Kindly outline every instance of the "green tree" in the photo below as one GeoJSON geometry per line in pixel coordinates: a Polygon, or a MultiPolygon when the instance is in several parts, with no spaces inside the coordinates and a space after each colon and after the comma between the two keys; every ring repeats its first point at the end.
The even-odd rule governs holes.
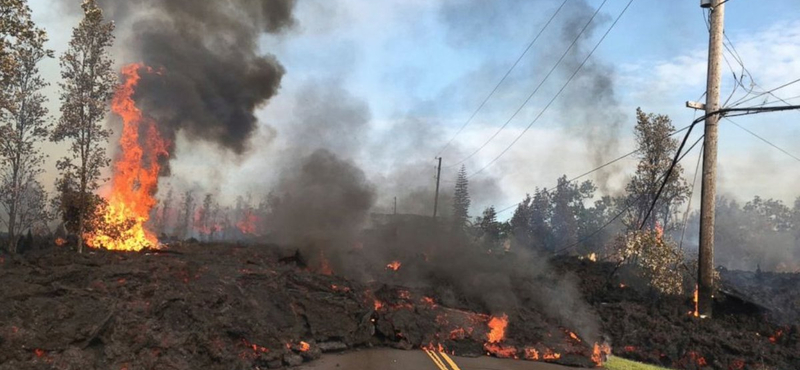
{"type": "Polygon", "coordinates": [[[83,235],[87,230],[85,221],[88,214],[94,211],[91,207],[90,196],[100,186],[102,169],[110,163],[105,147],[111,132],[103,128],[102,123],[108,110],[108,104],[114,93],[117,83],[116,73],[112,69],[112,61],[109,50],[113,43],[114,22],[104,22],[103,13],[94,0],[85,0],[82,5],[84,17],[78,26],[74,29],[68,49],[61,58],[62,75],[61,90],[61,117],[53,132],[52,140],[56,142],[67,141],[71,142],[71,154],[58,161],[57,166],[62,173],[62,177],[68,175],[77,182],[78,200],[77,220],[78,230],[78,251],[83,252],[83,235]]]}
{"type": "Polygon", "coordinates": [[[453,203],[453,213],[452,217],[454,231],[463,231],[468,222],[469,218],[468,212],[471,200],[470,199],[468,188],[468,181],[465,166],[462,166],[458,173],[455,188],[453,203]]]}
{"type": "Polygon", "coordinates": [[[505,224],[497,221],[497,214],[494,206],[490,206],[484,210],[482,216],[476,220],[478,227],[479,238],[482,239],[485,249],[489,251],[496,251],[500,246],[506,235],[505,234],[507,228],[505,224]]]}
{"type": "Polygon", "coordinates": [[[9,250],[14,252],[17,238],[25,229],[29,229],[37,223],[46,224],[48,217],[46,210],[47,196],[37,178],[43,171],[44,155],[39,147],[40,143],[45,141],[49,133],[50,125],[47,121],[48,110],[44,106],[46,99],[41,91],[48,85],[39,74],[38,64],[44,59],[52,56],[52,51],[46,49],[44,45],[47,40],[46,34],[43,30],[33,27],[27,11],[27,6],[23,6],[23,11],[17,13],[18,21],[27,25],[24,31],[17,33],[14,38],[2,40],[3,56],[13,58],[13,62],[4,67],[2,82],[2,92],[4,103],[0,108],[0,204],[6,216],[0,220],[7,228],[9,240],[9,250]]]}
{"type": "MultiPolygon", "coordinates": [[[[627,221],[628,229],[636,229],[641,226],[664,180],[678,147],[678,140],[670,136],[674,129],[670,117],[663,115],[645,114],[641,109],[637,108],[637,122],[635,128],[635,135],[638,146],[637,156],[639,163],[635,174],[626,187],[628,195],[625,203],[631,206],[627,221]]],[[[688,185],[682,176],[683,168],[677,163],[669,178],[649,217],[645,226],[653,229],[658,224],[666,230],[671,230],[673,211],[685,201],[688,194],[688,185]]]]}
{"type": "Polygon", "coordinates": [[[562,176],[558,181],[557,186],[553,193],[552,197],[553,209],[551,221],[551,225],[553,234],[553,244],[551,248],[554,248],[557,253],[567,249],[571,253],[578,253],[578,241],[583,228],[583,222],[587,212],[584,201],[592,198],[596,189],[595,185],[590,181],[586,181],[582,183],[578,184],[568,181],[566,176],[562,176]]]}

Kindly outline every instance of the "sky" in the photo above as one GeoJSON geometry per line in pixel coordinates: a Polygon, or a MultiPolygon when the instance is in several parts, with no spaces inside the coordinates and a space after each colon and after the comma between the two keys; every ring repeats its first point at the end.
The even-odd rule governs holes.
{"type": "MultiPolygon", "coordinates": [[[[705,89],[708,34],[699,1],[633,1],[575,78],[549,108],[543,110],[627,4],[627,0],[569,0],[485,106],[443,152],[444,148],[561,4],[561,0],[514,1],[510,0],[339,0],[300,0],[295,9],[296,26],[283,34],[262,36],[261,53],[273,54],[286,70],[278,95],[257,110],[262,129],[251,141],[251,150],[239,157],[208,144],[180,139],[170,182],[222,193],[223,199],[247,192],[264,193],[276,180],[274,168],[292,142],[288,133],[307,109],[346,120],[355,111],[365,126],[340,133],[348,144],[347,156],[361,167],[378,186],[378,207],[388,207],[400,175],[433,184],[435,156],[443,156],[442,187],[452,187],[460,162],[508,123],[485,147],[463,162],[473,187],[473,215],[489,204],[501,209],[514,204],[538,187],[553,187],[559,175],[574,177],[634,149],[632,130],[637,106],[648,112],[670,115],[676,128],[687,126],[698,113],[683,106],[687,100],[698,100],[705,89]],[[513,119],[508,120],[534,90],[591,15],[602,4],[601,10],[565,59],[513,119]]],[[[776,87],[800,77],[800,2],[789,0],[764,1],[730,0],[726,5],[726,33],[755,83],[753,92],[776,87]]],[[[719,135],[719,193],[744,201],[756,195],[791,202],[799,195],[800,162],[724,120],[719,135]]],[[[800,158],[800,110],[733,118],[736,123],[800,158]]],[[[35,21],[50,34],[49,47],[62,55],[78,17],[50,0],[30,0],[35,21]]],[[[626,158],[597,176],[588,176],[607,194],[618,194],[635,169],[636,161],[626,158]]],[[[43,62],[42,73],[52,84],[47,91],[51,113],[58,116],[58,61],[43,62]]],[[[724,64],[722,96],[727,99],[741,70],[733,55],[725,53],[732,69],[724,64]]],[[[692,182],[698,157],[697,147],[683,163],[686,178],[692,182]]],[[[800,83],[775,92],[784,99],[800,95],[800,83]]],[[[66,146],[46,145],[51,167],[66,146]]],[[[55,177],[54,167],[42,180],[48,186],[55,177]]],[[[730,103],[746,95],[740,86],[730,103]]],[[[118,65],[136,61],[117,59],[118,65]]],[[[700,137],[697,129],[689,143],[700,137]]],[[[761,104],[762,97],[748,103],[761,104]]]]}

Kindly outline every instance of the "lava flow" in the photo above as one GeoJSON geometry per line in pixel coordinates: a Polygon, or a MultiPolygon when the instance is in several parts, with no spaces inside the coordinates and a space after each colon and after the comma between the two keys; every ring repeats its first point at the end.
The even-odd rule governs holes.
{"type": "Polygon", "coordinates": [[[112,111],[123,119],[122,133],[119,141],[120,151],[114,163],[110,194],[108,198],[108,203],[101,218],[102,225],[93,233],[86,236],[87,245],[96,248],[104,248],[112,250],[138,251],[146,248],[158,248],[158,241],[154,233],[147,228],[146,224],[150,217],[150,212],[157,202],[154,196],[157,189],[160,168],[159,161],[168,156],[168,142],[161,138],[154,121],[144,116],[133,100],[134,93],[140,79],[140,69],[153,74],[153,70],[140,64],[130,64],[122,68],[124,82],[118,89],[112,101],[112,111]]]}

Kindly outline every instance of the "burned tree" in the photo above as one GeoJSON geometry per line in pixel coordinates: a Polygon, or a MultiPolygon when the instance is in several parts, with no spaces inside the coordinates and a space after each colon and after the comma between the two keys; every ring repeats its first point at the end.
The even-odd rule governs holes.
{"type": "Polygon", "coordinates": [[[3,20],[2,34],[3,38],[3,58],[11,58],[3,66],[3,77],[0,81],[3,97],[0,107],[0,177],[0,204],[6,217],[0,218],[0,222],[7,227],[10,251],[15,252],[16,241],[21,233],[30,228],[36,223],[46,224],[47,219],[46,206],[46,193],[37,178],[43,171],[42,167],[45,157],[38,144],[46,140],[50,128],[46,118],[49,112],[44,106],[46,99],[41,91],[48,85],[39,74],[38,64],[43,60],[52,56],[52,52],[44,47],[47,37],[44,31],[35,27],[31,21],[28,7],[22,1],[14,5],[4,2],[0,7],[6,17],[9,11],[15,18],[3,20]],[[13,21],[14,26],[5,23],[13,21]]]}
{"type": "Polygon", "coordinates": [[[636,172],[626,187],[628,193],[626,204],[632,205],[628,216],[627,225],[629,229],[636,229],[641,227],[649,211],[655,200],[655,204],[645,226],[652,229],[659,225],[666,230],[671,230],[673,210],[685,201],[689,190],[686,182],[682,177],[683,169],[680,164],[676,164],[670,176],[665,180],[664,177],[672,163],[673,159],[678,147],[678,139],[670,137],[675,129],[669,117],[664,115],[647,114],[637,107],[637,123],[635,127],[635,134],[638,147],[637,157],[639,161],[636,172]],[[656,196],[664,181],[666,181],[663,191],[657,200],[656,196]]]}
{"type": "Polygon", "coordinates": [[[110,160],[104,148],[112,131],[103,128],[102,124],[117,83],[117,77],[112,68],[113,62],[109,52],[114,40],[114,22],[105,22],[102,11],[94,0],[85,0],[83,4],[84,18],[74,30],[67,52],[61,57],[62,76],[61,91],[61,110],[62,116],[53,132],[52,140],[56,142],[71,141],[71,154],[58,161],[57,166],[63,177],[68,175],[77,182],[78,201],[77,220],[78,252],[83,252],[83,235],[87,230],[85,221],[89,213],[93,211],[90,200],[91,193],[99,187],[101,180],[101,169],[109,165],[110,160]]]}

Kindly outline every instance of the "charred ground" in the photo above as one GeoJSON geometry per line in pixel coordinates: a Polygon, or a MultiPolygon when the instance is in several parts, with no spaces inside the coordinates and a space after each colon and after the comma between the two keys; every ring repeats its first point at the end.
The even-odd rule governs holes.
{"type": "MultiPolygon", "coordinates": [[[[460,355],[493,355],[543,360],[578,366],[593,366],[592,345],[574,333],[560,320],[526,304],[508,314],[501,341],[491,342],[499,318],[459,289],[394,284],[409,265],[396,270],[379,266],[384,277],[365,283],[311,271],[294,255],[274,246],[212,245],[184,244],[148,253],[127,253],[99,251],[84,256],[65,250],[31,252],[25,257],[4,257],[0,271],[0,309],[4,314],[0,324],[0,369],[47,369],[52,368],[111,369],[167,368],[246,369],[295,365],[318,357],[323,352],[384,345],[408,350],[430,345],[460,355]]],[[[634,285],[620,287],[622,273],[609,280],[613,264],[561,257],[551,260],[555,276],[576,278],[586,301],[600,318],[602,337],[612,344],[615,355],[685,369],[794,369],[800,367],[800,334],[796,325],[772,323],[788,309],[781,303],[753,304],[746,298],[752,287],[735,285],[739,272],[724,272],[722,286],[737,287],[740,295],[724,296],[726,309],[713,320],[698,320],[689,315],[691,298],[663,297],[634,285]]],[[[762,294],[793,294],[796,300],[798,292],[764,279],[762,294]]],[[[785,274],[784,280],[797,282],[798,276],[785,274]]],[[[426,263],[423,256],[404,264],[426,263]]]]}

